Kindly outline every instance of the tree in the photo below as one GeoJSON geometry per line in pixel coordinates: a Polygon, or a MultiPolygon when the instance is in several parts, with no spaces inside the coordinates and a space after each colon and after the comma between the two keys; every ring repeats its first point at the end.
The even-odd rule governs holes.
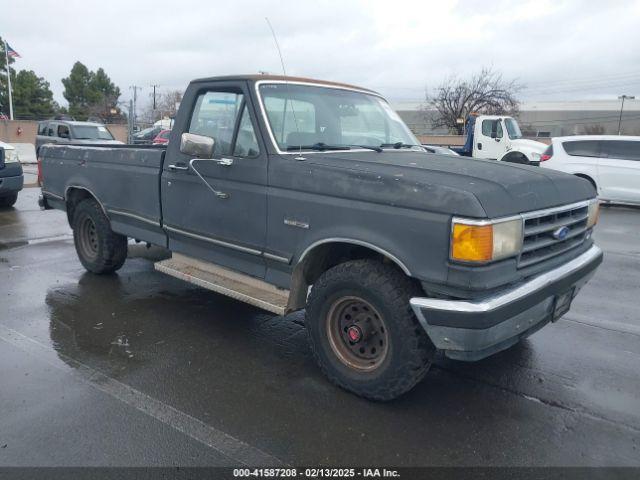
{"type": "Polygon", "coordinates": [[[150,123],[152,123],[163,118],[174,118],[177,112],[177,106],[181,102],[184,92],[181,90],[171,90],[164,93],[156,93],[156,110],[153,109],[153,104],[151,103],[147,106],[141,116],[150,123]]]}
{"type": "Polygon", "coordinates": [[[89,114],[98,117],[103,121],[109,123],[116,123],[120,121],[124,118],[118,106],[118,100],[121,94],[120,90],[110,79],[101,67],[94,73],[89,86],[98,94],[99,100],[89,107],[89,114]]]}
{"type": "Polygon", "coordinates": [[[523,87],[514,80],[510,81],[504,80],[501,74],[488,67],[483,67],[479,73],[475,74],[468,79],[461,79],[456,76],[452,76],[434,90],[432,95],[427,94],[427,105],[437,113],[432,121],[433,128],[444,127],[459,134],[463,133],[464,122],[469,113],[474,112],[485,114],[500,114],[517,115],[519,104],[516,95],[523,87]],[[463,119],[463,123],[459,123],[459,119],[463,119]]]}
{"type": "MultiPolygon", "coordinates": [[[[6,58],[4,50],[4,40],[0,36],[0,46],[1,44],[0,53],[0,113],[7,115],[9,114],[9,108],[8,91],[6,69],[6,58]]],[[[9,64],[11,72],[11,78],[13,83],[15,76],[15,70],[10,66],[14,63],[15,59],[9,56],[9,64]]]]}
{"type": "Polygon", "coordinates": [[[584,126],[583,131],[584,129],[584,134],[589,135],[601,135],[605,134],[606,129],[603,125],[599,124],[590,124],[592,125],[588,125],[584,126]]]}
{"type": "Polygon", "coordinates": [[[40,119],[52,116],[57,111],[59,107],[53,99],[53,94],[47,81],[43,77],[38,77],[34,71],[20,70],[13,80],[13,91],[14,113],[16,118],[25,119],[40,119]]]}
{"type": "Polygon", "coordinates": [[[119,88],[112,82],[104,70],[100,68],[95,72],[89,70],[85,65],[78,61],[74,64],[68,77],[61,80],[65,88],[63,95],[69,103],[69,113],[74,117],[80,120],[86,120],[89,116],[98,117],[103,121],[110,122],[122,120],[123,116],[117,104],[121,93],[119,88]]]}

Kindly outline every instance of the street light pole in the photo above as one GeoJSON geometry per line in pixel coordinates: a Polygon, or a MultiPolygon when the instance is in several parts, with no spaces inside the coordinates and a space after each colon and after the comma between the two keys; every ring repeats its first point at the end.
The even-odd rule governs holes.
{"type": "Polygon", "coordinates": [[[618,97],[618,99],[622,100],[620,112],[618,130],[618,135],[621,135],[621,127],[622,117],[625,99],[627,99],[631,100],[635,99],[635,96],[625,95],[623,95],[618,97]]]}

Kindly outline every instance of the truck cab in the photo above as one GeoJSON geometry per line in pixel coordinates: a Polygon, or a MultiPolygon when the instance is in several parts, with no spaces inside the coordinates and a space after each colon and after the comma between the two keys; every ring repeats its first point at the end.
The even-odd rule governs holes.
{"type": "Polygon", "coordinates": [[[534,165],[539,165],[541,155],[548,146],[542,143],[522,138],[522,134],[517,122],[513,117],[496,115],[469,115],[466,125],[467,137],[464,147],[455,150],[461,155],[482,159],[490,159],[515,163],[534,165]]]}

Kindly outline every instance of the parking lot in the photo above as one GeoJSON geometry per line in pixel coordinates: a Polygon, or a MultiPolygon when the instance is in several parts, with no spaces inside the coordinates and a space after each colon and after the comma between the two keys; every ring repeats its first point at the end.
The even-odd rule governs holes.
{"type": "Polygon", "coordinates": [[[509,350],[472,365],[439,358],[423,382],[405,396],[390,403],[374,403],[347,393],[329,383],[314,363],[307,346],[302,312],[281,318],[155,272],[151,260],[161,252],[131,244],[129,260],[117,275],[99,277],[86,273],[78,261],[64,212],[38,210],[38,188],[23,189],[15,208],[0,211],[0,270],[3,280],[0,296],[0,466],[129,466],[274,465],[486,466],[503,465],[640,466],[640,319],[637,312],[640,283],[640,209],[603,207],[595,239],[605,252],[604,263],[578,297],[568,315],[509,350]]]}

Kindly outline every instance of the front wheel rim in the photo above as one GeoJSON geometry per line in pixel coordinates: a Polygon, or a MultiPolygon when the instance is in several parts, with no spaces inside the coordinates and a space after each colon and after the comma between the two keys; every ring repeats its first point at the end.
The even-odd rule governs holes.
{"type": "Polygon", "coordinates": [[[365,372],[370,372],[380,367],[387,357],[389,348],[388,330],[383,317],[373,305],[360,297],[348,296],[336,300],[330,307],[326,319],[326,333],[332,350],[341,363],[352,369],[365,372]]]}

